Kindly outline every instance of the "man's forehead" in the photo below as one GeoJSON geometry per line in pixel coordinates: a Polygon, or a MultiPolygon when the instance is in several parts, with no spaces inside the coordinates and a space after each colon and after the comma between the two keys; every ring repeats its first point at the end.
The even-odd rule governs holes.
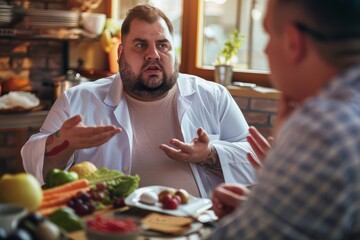
{"type": "Polygon", "coordinates": [[[131,23],[129,34],[133,38],[149,38],[147,37],[154,38],[167,39],[171,38],[171,35],[167,26],[165,22],[162,18],[159,18],[159,19],[152,23],[147,22],[143,20],[138,19],[134,19],[131,23]]]}

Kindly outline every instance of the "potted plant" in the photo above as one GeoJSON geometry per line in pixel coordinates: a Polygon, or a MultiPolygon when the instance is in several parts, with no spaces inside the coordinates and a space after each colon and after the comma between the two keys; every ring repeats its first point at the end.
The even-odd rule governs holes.
{"type": "Polygon", "coordinates": [[[245,36],[239,33],[237,29],[234,29],[225,42],[215,61],[215,81],[225,86],[230,84],[232,79],[233,71],[233,66],[238,60],[237,55],[238,51],[242,45],[245,36]]]}

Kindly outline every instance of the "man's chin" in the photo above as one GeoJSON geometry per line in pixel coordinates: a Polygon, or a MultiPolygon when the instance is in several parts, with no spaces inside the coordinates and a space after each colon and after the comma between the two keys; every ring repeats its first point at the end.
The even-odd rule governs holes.
{"type": "Polygon", "coordinates": [[[160,87],[163,83],[163,79],[159,77],[149,77],[148,79],[144,80],[144,86],[145,86],[150,89],[156,89],[160,87]]]}

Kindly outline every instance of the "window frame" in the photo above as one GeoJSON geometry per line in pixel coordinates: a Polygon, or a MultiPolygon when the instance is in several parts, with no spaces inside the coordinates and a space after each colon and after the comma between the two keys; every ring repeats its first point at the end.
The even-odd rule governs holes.
{"type": "MultiPolygon", "coordinates": [[[[196,75],[208,80],[214,81],[214,67],[209,67],[205,68],[200,65],[200,58],[201,54],[200,49],[202,38],[203,15],[200,10],[203,9],[203,1],[201,0],[193,1],[195,0],[183,0],[183,11],[182,34],[182,46],[181,55],[182,63],[181,61],[180,71],[196,75]]],[[[254,70],[238,71],[234,68],[233,81],[237,81],[253,83],[261,86],[268,87],[272,86],[269,80],[269,74],[254,70]]]]}

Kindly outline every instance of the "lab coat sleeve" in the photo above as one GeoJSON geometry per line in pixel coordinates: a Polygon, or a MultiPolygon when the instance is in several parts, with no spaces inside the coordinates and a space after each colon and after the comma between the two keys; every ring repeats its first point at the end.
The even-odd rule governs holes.
{"type": "Polygon", "coordinates": [[[40,129],[39,133],[32,135],[29,139],[24,145],[21,150],[22,161],[23,165],[25,171],[35,176],[39,181],[42,186],[44,183],[44,177],[42,173],[44,160],[45,146],[47,137],[61,128],[63,122],[69,118],[69,104],[66,95],[62,94],[56,101],[53,105],[40,129]]]}
{"type": "Polygon", "coordinates": [[[210,142],[216,149],[220,160],[224,177],[224,181],[228,183],[240,183],[246,185],[250,185],[254,184],[256,176],[255,170],[252,166],[247,157],[247,153],[250,152],[255,156],[256,156],[246,138],[248,134],[248,125],[239,107],[227,90],[221,94],[219,107],[220,117],[220,134],[219,139],[213,140],[210,142]]]}
{"type": "MultiPolygon", "coordinates": [[[[222,168],[223,178],[216,176],[205,168],[198,165],[192,166],[202,197],[210,197],[213,191],[217,185],[223,182],[230,183],[239,183],[247,186],[255,184],[256,178],[256,171],[252,166],[247,157],[247,153],[249,152],[256,156],[246,139],[249,127],[238,105],[225,87],[216,85],[212,94],[202,95],[202,103],[205,103],[202,107],[206,109],[206,115],[201,117],[203,126],[209,135],[210,143],[216,148],[222,168]]],[[[193,106],[197,106],[197,113],[200,105],[193,102],[193,106]]],[[[190,121],[193,125],[194,121],[191,118],[190,121]]],[[[196,125],[195,127],[200,127],[196,125]]]]}
{"type": "Polygon", "coordinates": [[[214,141],[212,143],[216,149],[221,163],[222,170],[224,177],[224,182],[229,183],[240,183],[249,186],[254,184],[256,177],[255,170],[247,159],[246,152],[253,152],[249,144],[245,142],[229,143],[221,141],[214,141]]]}

